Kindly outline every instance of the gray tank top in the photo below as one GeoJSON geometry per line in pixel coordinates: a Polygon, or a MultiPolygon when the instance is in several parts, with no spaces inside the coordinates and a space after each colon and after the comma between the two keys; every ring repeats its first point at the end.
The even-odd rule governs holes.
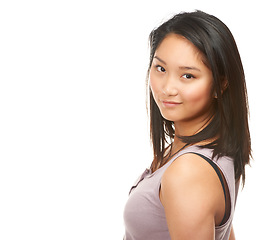
{"type": "Polygon", "coordinates": [[[146,169],[142,175],[138,179],[131,189],[129,197],[124,210],[125,235],[124,240],[170,240],[170,238],[165,215],[164,208],[159,198],[159,193],[161,182],[161,178],[166,170],[176,158],[186,153],[193,153],[200,154],[212,160],[222,172],[228,185],[231,207],[230,214],[227,221],[223,224],[215,227],[215,240],[228,240],[231,228],[239,185],[239,180],[235,185],[234,167],[234,163],[232,159],[224,156],[216,160],[212,158],[213,150],[196,146],[192,146],[180,151],[167,163],[156,171],[151,174],[151,170],[146,169]]]}

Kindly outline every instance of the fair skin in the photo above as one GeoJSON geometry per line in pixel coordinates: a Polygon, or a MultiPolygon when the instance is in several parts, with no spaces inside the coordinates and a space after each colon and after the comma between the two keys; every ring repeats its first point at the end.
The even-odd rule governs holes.
{"type": "MultiPolygon", "coordinates": [[[[175,134],[185,136],[194,134],[203,129],[211,119],[214,113],[213,104],[214,95],[213,90],[213,79],[211,70],[204,64],[202,55],[194,45],[183,37],[175,34],[168,34],[156,50],[150,72],[150,85],[153,96],[164,118],[174,122],[175,130],[175,134]]],[[[168,226],[170,234],[172,240],[201,240],[214,240],[215,227],[221,223],[225,213],[225,200],[222,187],[219,179],[214,169],[205,161],[197,155],[188,153],[178,157],[167,169],[162,177],[160,193],[160,199],[164,207],[168,226]]],[[[175,136],[171,153],[174,153],[185,144],[175,136]]],[[[229,240],[235,240],[233,229],[229,240]]],[[[200,145],[205,143],[201,141],[200,145]]]]}

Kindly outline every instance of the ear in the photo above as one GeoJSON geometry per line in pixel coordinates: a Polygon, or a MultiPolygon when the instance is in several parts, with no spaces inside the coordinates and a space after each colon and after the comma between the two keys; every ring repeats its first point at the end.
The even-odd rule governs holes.
{"type": "Polygon", "coordinates": [[[221,89],[221,94],[223,94],[223,92],[227,89],[229,84],[228,85],[228,81],[226,77],[224,77],[222,81],[222,82],[221,86],[222,84],[221,89]]]}
{"type": "MultiPolygon", "coordinates": [[[[223,77],[221,83],[221,96],[228,87],[228,81],[226,77],[223,77]]],[[[214,98],[218,99],[216,98],[218,98],[216,91],[214,89],[214,98]]]]}

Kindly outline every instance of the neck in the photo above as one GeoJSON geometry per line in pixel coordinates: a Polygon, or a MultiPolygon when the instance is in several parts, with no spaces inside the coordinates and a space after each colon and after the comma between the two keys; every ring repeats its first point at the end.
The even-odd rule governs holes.
{"type": "Polygon", "coordinates": [[[200,118],[193,119],[189,121],[182,121],[174,122],[175,134],[175,135],[180,136],[190,136],[195,134],[201,131],[210,123],[213,118],[214,114],[210,113],[208,115],[200,117],[200,118]]]}
{"type": "MultiPolygon", "coordinates": [[[[186,143],[182,141],[179,137],[180,136],[191,136],[196,134],[204,129],[211,121],[213,117],[214,116],[210,114],[202,119],[193,120],[188,122],[174,122],[175,133],[172,150],[171,149],[172,154],[179,149],[186,145],[186,143]]],[[[208,144],[212,141],[208,139],[198,143],[200,145],[208,144]]]]}

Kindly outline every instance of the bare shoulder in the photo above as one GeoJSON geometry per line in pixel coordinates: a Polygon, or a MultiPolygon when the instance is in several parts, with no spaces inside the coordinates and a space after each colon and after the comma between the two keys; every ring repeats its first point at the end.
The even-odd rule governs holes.
{"type": "Polygon", "coordinates": [[[161,183],[162,187],[162,193],[165,189],[165,185],[169,189],[175,189],[180,190],[176,192],[177,195],[181,195],[188,196],[188,191],[193,194],[193,190],[195,190],[194,194],[200,198],[198,200],[204,200],[211,202],[211,205],[215,206],[214,204],[217,196],[222,195],[223,193],[220,181],[215,171],[208,162],[199,156],[193,153],[189,153],[181,156],[176,159],[168,168],[163,175],[161,183]]]}
{"type": "Polygon", "coordinates": [[[222,219],[225,210],[223,190],[219,179],[215,171],[208,162],[196,154],[188,153],[179,157],[168,167],[163,176],[161,182],[160,199],[165,209],[166,217],[171,236],[175,239],[177,238],[182,239],[214,239],[210,237],[214,236],[214,228],[218,221],[222,219]],[[185,226],[180,228],[176,226],[185,226]]]}
{"type": "Polygon", "coordinates": [[[215,171],[210,165],[210,164],[201,157],[196,154],[192,153],[187,153],[177,158],[168,168],[165,172],[163,176],[163,181],[167,180],[167,182],[174,180],[176,181],[178,180],[183,182],[188,181],[193,184],[197,182],[200,184],[202,184],[201,180],[205,178],[206,182],[210,180],[214,182],[216,179],[218,184],[218,179],[217,175],[215,171]]]}

